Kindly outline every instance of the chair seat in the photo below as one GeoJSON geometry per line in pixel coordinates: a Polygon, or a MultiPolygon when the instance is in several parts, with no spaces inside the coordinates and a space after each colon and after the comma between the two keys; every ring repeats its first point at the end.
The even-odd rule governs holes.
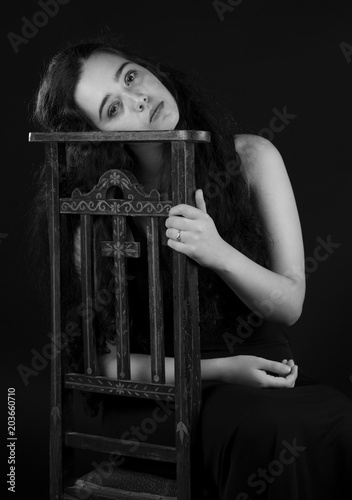
{"type": "MultiPolygon", "coordinates": [[[[74,485],[65,489],[65,500],[88,498],[92,500],[97,499],[126,500],[130,499],[151,500],[176,500],[177,492],[177,484],[176,479],[167,478],[159,475],[145,472],[127,469],[113,465],[108,472],[100,475],[94,470],[86,474],[75,481],[74,485]]],[[[204,488],[203,493],[202,500],[216,500],[218,498],[204,488]]]]}
{"type": "MultiPolygon", "coordinates": [[[[99,475],[95,469],[75,481],[75,487],[87,489],[98,492],[101,488],[105,491],[114,490],[120,490],[122,494],[130,492],[151,495],[157,495],[157,498],[175,498],[177,493],[177,487],[176,480],[145,472],[132,470],[121,467],[112,464],[108,471],[99,475]]],[[[126,499],[130,496],[126,494],[126,499]]]]}

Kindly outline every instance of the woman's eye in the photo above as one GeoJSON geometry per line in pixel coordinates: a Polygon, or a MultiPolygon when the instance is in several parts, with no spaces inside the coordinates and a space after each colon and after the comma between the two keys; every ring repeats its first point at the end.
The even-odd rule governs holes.
{"type": "Polygon", "coordinates": [[[108,110],[108,117],[111,118],[115,116],[118,113],[119,109],[119,105],[116,103],[115,103],[111,105],[108,110]]]}
{"type": "Polygon", "coordinates": [[[135,70],[131,70],[133,71],[128,72],[125,78],[126,85],[127,84],[129,84],[133,82],[136,76],[137,72],[135,70]]]}

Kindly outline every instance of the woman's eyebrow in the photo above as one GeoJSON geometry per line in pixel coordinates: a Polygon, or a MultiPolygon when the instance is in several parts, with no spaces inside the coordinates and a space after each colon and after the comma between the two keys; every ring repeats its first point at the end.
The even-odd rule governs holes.
{"type": "MultiPolygon", "coordinates": [[[[118,70],[116,72],[114,78],[118,82],[120,78],[123,70],[125,67],[127,65],[131,63],[130,61],[125,61],[127,62],[122,63],[118,70]]],[[[105,105],[107,101],[111,96],[111,94],[107,94],[103,99],[100,105],[99,110],[99,116],[100,122],[102,119],[102,112],[105,105]]]]}

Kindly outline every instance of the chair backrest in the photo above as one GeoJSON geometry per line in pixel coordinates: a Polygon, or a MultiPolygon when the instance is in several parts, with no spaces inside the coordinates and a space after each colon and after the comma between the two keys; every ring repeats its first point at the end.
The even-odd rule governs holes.
{"type": "Polygon", "coordinates": [[[194,143],[210,142],[210,135],[207,131],[176,131],[59,133],[30,133],[30,141],[46,142],[47,199],[51,270],[51,295],[53,351],[51,370],[50,474],[51,500],[64,498],[63,462],[72,463],[74,447],[108,453],[113,452],[128,456],[134,442],[74,432],[72,416],[72,391],[76,390],[151,399],[175,401],[175,447],[140,443],[133,456],[177,463],[177,499],[187,500],[191,498],[191,468],[194,431],[201,405],[199,318],[197,267],[192,260],[177,252],[173,252],[173,295],[174,331],[175,385],[165,384],[164,339],[157,218],[166,217],[171,206],[183,203],[194,205],[195,180],[194,169],[194,143]],[[133,142],[171,142],[171,175],[172,191],[170,200],[161,200],[160,193],[154,190],[147,194],[129,171],[116,169],[107,171],[101,176],[96,186],[87,194],[75,189],[70,198],[60,198],[60,171],[65,168],[67,143],[84,142],[93,145],[104,141],[133,142]],[[60,218],[64,215],[80,215],[81,237],[81,274],[83,317],[84,374],[64,373],[59,339],[62,331],[60,303],[61,297],[60,270],[60,218]],[[139,243],[126,241],[126,215],[134,217],[146,217],[148,257],[151,375],[151,383],[131,382],[128,309],[126,289],[126,257],[139,258],[139,243]],[[89,312],[95,291],[93,218],[96,214],[113,217],[113,241],[101,241],[102,256],[114,256],[117,363],[117,380],[98,376],[95,337],[89,312]],[[107,194],[111,187],[118,187],[122,199],[111,198],[107,194]]]}

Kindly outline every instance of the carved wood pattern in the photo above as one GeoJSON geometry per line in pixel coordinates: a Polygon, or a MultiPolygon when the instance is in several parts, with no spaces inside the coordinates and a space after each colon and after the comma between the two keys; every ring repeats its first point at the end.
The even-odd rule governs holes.
{"type": "Polygon", "coordinates": [[[188,436],[189,439],[190,437],[190,436],[186,425],[181,421],[180,420],[177,424],[176,429],[176,434],[179,438],[182,446],[184,438],[186,436],[188,436]]]}
{"type": "Polygon", "coordinates": [[[106,172],[100,177],[96,186],[89,193],[82,193],[79,189],[75,189],[72,193],[71,198],[64,198],[60,199],[60,213],[87,213],[99,215],[109,214],[116,215],[140,215],[167,216],[171,206],[171,201],[160,201],[160,193],[156,190],[146,192],[131,172],[124,170],[117,170],[113,169],[106,172]],[[122,192],[123,198],[118,200],[106,198],[107,192],[112,187],[119,187],[122,192]]]}
{"type": "Polygon", "coordinates": [[[119,257],[123,256],[136,258],[140,257],[140,242],[127,242],[127,243],[103,241],[102,244],[102,256],[110,256],[119,257]]]}
{"type": "Polygon", "coordinates": [[[141,216],[145,215],[154,216],[167,216],[172,205],[172,201],[165,201],[153,202],[141,200],[136,201],[112,200],[82,200],[78,201],[69,199],[62,198],[60,201],[60,212],[65,214],[88,213],[94,215],[122,215],[141,216]]]}
{"type": "Polygon", "coordinates": [[[144,187],[140,184],[132,173],[126,170],[111,169],[107,171],[100,177],[98,182],[89,193],[82,193],[79,189],[75,189],[72,193],[72,199],[78,200],[93,199],[99,200],[100,199],[106,199],[107,190],[111,187],[119,187],[122,191],[123,195],[129,200],[139,200],[143,199],[152,201],[156,201],[160,200],[160,194],[157,190],[153,190],[148,193],[144,189],[144,187]]]}
{"type": "Polygon", "coordinates": [[[105,377],[93,377],[77,374],[66,374],[65,379],[65,387],[67,388],[91,392],[95,392],[107,394],[113,394],[122,396],[139,397],[148,399],[167,400],[173,401],[175,398],[175,389],[173,385],[144,383],[116,379],[109,379],[105,377]]]}

